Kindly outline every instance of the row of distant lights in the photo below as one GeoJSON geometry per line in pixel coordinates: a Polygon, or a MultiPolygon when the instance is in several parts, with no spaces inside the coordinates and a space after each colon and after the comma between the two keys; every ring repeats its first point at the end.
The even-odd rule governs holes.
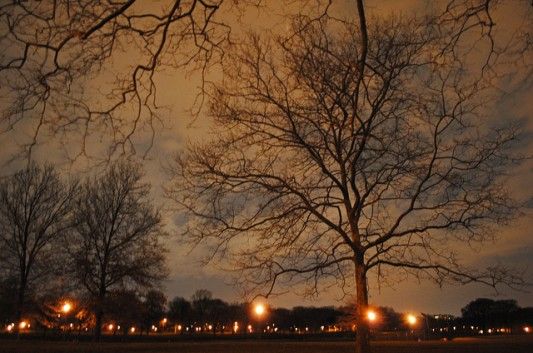
{"type": "MultiPolygon", "coordinates": [[[[24,321],[21,321],[18,326],[20,330],[29,329],[31,326],[28,322],[24,321]]],[[[16,324],[12,323],[6,326],[8,327],[6,328],[8,332],[12,332],[16,324]]]]}
{"type": "MultiPolygon", "coordinates": [[[[486,332],[490,334],[495,332],[502,333],[510,332],[510,330],[505,328],[500,328],[498,329],[488,329],[486,332]]],[[[30,329],[31,325],[25,321],[21,321],[18,326],[20,330],[30,329]]],[[[122,329],[120,325],[109,324],[107,327],[108,331],[118,330],[122,329]]],[[[407,316],[406,319],[409,324],[413,325],[417,323],[416,317],[412,316],[407,316]]],[[[367,318],[371,321],[375,321],[378,317],[369,312],[367,318]]],[[[10,323],[6,328],[8,332],[12,332],[15,326],[15,323],[10,323]]],[[[234,322],[233,328],[234,332],[238,332],[239,328],[238,322],[234,322]]],[[[533,330],[528,326],[526,326],[522,329],[525,333],[529,333],[533,330]]],[[[274,332],[278,332],[278,328],[273,323],[272,329],[274,332]]],[[[157,332],[158,330],[157,326],[153,325],[151,327],[152,331],[157,332]]],[[[132,327],[128,330],[132,333],[136,333],[136,328],[132,327]]],[[[252,325],[248,325],[247,330],[251,333],[253,329],[252,325]]],[[[198,332],[202,331],[202,327],[194,327],[195,331],[198,332]]],[[[439,328],[439,332],[448,331],[448,328],[439,328]]],[[[182,325],[177,325],[178,332],[183,329],[182,325]]],[[[213,325],[206,325],[209,330],[213,329],[213,325]]],[[[485,330],[479,330],[478,334],[484,334],[485,330]]],[[[471,331],[478,327],[470,326],[471,331]]],[[[299,327],[295,327],[296,332],[300,331],[299,327]]],[[[309,331],[309,327],[305,327],[305,332],[309,331]]],[[[324,331],[325,327],[321,325],[321,330],[324,331]]],[[[270,331],[271,327],[267,326],[267,331],[270,331]]],[[[453,330],[456,330],[457,326],[453,326],[453,330]]],[[[163,319],[163,322],[166,323],[167,319],[163,319]]],[[[190,327],[185,327],[188,332],[190,327]]],[[[431,330],[435,332],[436,328],[431,330]]],[[[73,327],[72,323],[70,326],[73,327]]]]}
{"type": "MultiPolygon", "coordinates": [[[[260,303],[255,305],[254,311],[259,318],[266,313],[266,307],[260,303]]],[[[405,318],[407,323],[412,326],[416,325],[418,320],[414,314],[407,314],[405,318]]],[[[367,318],[371,323],[376,321],[378,317],[377,313],[372,310],[367,310],[367,318]]],[[[66,301],[61,307],[61,311],[66,314],[70,312],[73,307],[70,302],[66,301]]],[[[22,320],[19,324],[19,329],[24,330],[22,329],[30,328],[30,324],[22,320]]],[[[7,331],[11,332],[16,324],[12,323],[7,326],[7,331]]],[[[239,328],[238,322],[235,322],[233,326],[234,333],[237,332],[239,328]]],[[[107,326],[109,331],[113,331],[115,327],[112,323],[107,326]]],[[[525,333],[530,333],[531,331],[530,327],[526,326],[523,329],[525,333]]],[[[158,328],[154,325],[151,326],[152,331],[157,332],[158,328]]],[[[251,333],[253,329],[252,325],[248,325],[247,330],[251,333]]],[[[136,330],[136,327],[131,327],[129,331],[133,334],[136,330]]],[[[506,332],[505,329],[496,329],[495,332],[506,332]]],[[[199,332],[203,329],[200,327],[196,327],[195,331],[199,332]]],[[[182,326],[178,324],[177,328],[180,332],[182,330],[182,326]]],[[[162,321],[164,325],[167,323],[167,319],[165,317],[162,321]]],[[[273,326],[273,330],[277,333],[278,328],[273,326]]],[[[492,333],[494,329],[488,329],[487,332],[492,333]]],[[[212,330],[212,325],[208,325],[208,329],[212,330]]],[[[116,330],[120,330],[120,325],[118,325],[116,330]]],[[[268,325],[266,330],[270,331],[270,327],[268,325]]],[[[478,332],[483,335],[483,329],[478,332]]],[[[324,331],[324,326],[321,326],[321,330],[324,331]]],[[[306,327],[304,331],[308,331],[308,327],[306,327]]],[[[300,330],[295,327],[296,332],[300,330]]],[[[452,328],[456,331],[456,326],[452,328]]],[[[185,328],[188,332],[189,327],[185,328]]],[[[472,325],[471,327],[472,331],[474,329],[472,325]]],[[[438,319],[438,315],[434,317],[438,319]]],[[[443,331],[442,327],[439,331],[443,331]]]]}
{"type": "MultiPolygon", "coordinates": [[[[417,317],[413,314],[407,314],[405,317],[406,322],[410,325],[412,326],[416,325],[418,321],[417,317]]],[[[367,313],[367,317],[368,321],[373,322],[375,322],[378,318],[378,316],[376,312],[372,310],[369,310],[367,313]]]]}
{"type": "MultiPolygon", "coordinates": [[[[255,313],[260,317],[266,312],[266,308],[261,304],[257,304],[254,309],[255,313]]],[[[370,322],[373,322],[377,320],[377,315],[375,311],[369,310],[367,313],[367,317],[370,322]]],[[[405,317],[407,321],[410,325],[414,325],[418,322],[416,316],[410,314],[405,317]]],[[[68,302],[65,302],[61,309],[65,314],[71,311],[73,305],[68,302]]],[[[19,328],[22,329],[28,328],[31,326],[23,320],[19,325],[19,328]]],[[[110,323],[107,327],[108,331],[115,331],[115,325],[110,323]]],[[[239,325],[236,321],[233,326],[234,333],[239,330],[239,325]]],[[[10,333],[13,330],[14,324],[7,325],[7,329],[10,333]]],[[[157,332],[158,328],[154,325],[151,326],[152,331],[157,332]]],[[[251,333],[253,329],[252,325],[248,325],[247,330],[251,333]]],[[[129,331],[133,334],[136,330],[136,327],[131,327],[129,331]]],[[[200,327],[195,327],[195,332],[199,332],[203,329],[200,327]]],[[[180,332],[182,330],[182,326],[178,324],[177,328],[180,332]]],[[[278,328],[273,325],[273,331],[277,333],[278,328]]],[[[213,325],[208,325],[208,329],[211,330],[213,329],[213,325]]],[[[117,324],[116,329],[120,331],[121,326],[117,324]]],[[[166,324],[167,318],[163,319],[163,324],[166,324]]],[[[267,331],[270,331],[270,326],[267,326],[267,331]]],[[[295,327],[295,331],[299,331],[299,328],[295,327]]],[[[321,326],[321,330],[324,331],[324,326],[321,326]]],[[[309,331],[307,326],[304,331],[309,331]]],[[[186,330],[189,331],[189,327],[186,327],[186,330]]],[[[525,332],[529,332],[529,329],[525,332]]]]}

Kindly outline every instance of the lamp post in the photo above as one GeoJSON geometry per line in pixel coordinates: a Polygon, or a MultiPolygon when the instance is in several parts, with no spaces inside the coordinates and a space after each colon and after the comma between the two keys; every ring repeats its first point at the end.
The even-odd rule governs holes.
{"type": "Polygon", "coordinates": [[[253,310],[257,318],[258,323],[258,327],[260,335],[261,337],[262,333],[262,328],[261,321],[264,316],[265,316],[266,312],[266,307],[265,305],[261,303],[256,303],[253,310]]]}
{"type": "Polygon", "coordinates": [[[60,310],[63,314],[63,318],[64,319],[60,320],[60,326],[62,321],[66,326],[67,327],[63,330],[66,331],[65,335],[70,336],[70,332],[72,328],[69,324],[69,320],[68,316],[71,311],[72,311],[73,307],[72,303],[68,301],[64,301],[62,305],[61,306],[60,310]]]}
{"type": "Polygon", "coordinates": [[[377,312],[372,309],[369,309],[367,312],[366,317],[368,321],[368,331],[370,336],[374,335],[373,334],[373,324],[375,324],[378,319],[378,315],[377,312]]]}
{"type": "Polygon", "coordinates": [[[411,336],[414,332],[414,329],[416,326],[418,322],[418,318],[413,314],[412,315],[411,313],[406,315],[405,319],[410,329],[411,336]]]}

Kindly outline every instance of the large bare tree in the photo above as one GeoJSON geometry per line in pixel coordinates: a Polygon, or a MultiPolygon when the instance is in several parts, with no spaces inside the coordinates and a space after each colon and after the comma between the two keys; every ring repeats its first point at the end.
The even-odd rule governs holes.
{"type": "Polygon", "coordinates": [[[71,207],[77,188],[77,183],[66,184],[62,181],[56,171],[50,166],[41,167],[33,163],[13,175],[0,181],[0,274],[7,274],[16,280],[16,296],[15,320],[20,321],[23,315],[28,294],[35,290],[35,285],[42,284],[47,281],[54,272],[61,257],[61,238],[71,225],[71,207]]]}
{"type": "Polygon", "coordinates": [[[74,212],[75,218],[75,228],[69,239],[72,267],[76,279],[88,292],[94,300],[96,321],[95,338],[99,340],[104,312],[104,302],[109,289],[150,288],[166,276],[165,251],[160,239],[163,234],[160,212],[153,206],[149,196],[149,185],[142,182],[142,174],[138,165],[122,162],[110,166],[107,171],[101,175],[86,181],[77,199],[74,212]]]}
{"type": "Polygon", "coordinates": [[[490,48],[484,52],[466,37],[449,13],[421,18],[407,17],[376,18],[366,25],[363,3],[359,0],[359,21],[353,23],[324,18],[316,21],[296,20],[290,36],[272,42],[254,36],[234,50],[223,73],[223,81],[211,85],[209,113],[215,124],[211,141],[190,145],[187,153],[178,157],[168,193],[190,216],[186,236],[194,243],[202,242],[212,247],[211,261],[223,263],[237,272],[237,281],[255,293],[272,294],[276,286],[301,281],[309,285],[310,293],[316,293],[322,285],[352,290],[355,283],[357,329],[356,352],[368,352],[368,276],[373,271],[379,278],[391,269],[435,280],[439,284],[451,281],[463,283],[480,282],[493,286],[501,284],[520,286],[523,281],[503,267],[469,268],[461,263],[453,245],[486,241],[496,236],[494,226],[506,225],[519,207],[507,190],[504,177],[516,161],[511,150],[518,133],[512,122],[496,124],[491,120],[486,101],[490,95],[499,52],[490,48]]]}

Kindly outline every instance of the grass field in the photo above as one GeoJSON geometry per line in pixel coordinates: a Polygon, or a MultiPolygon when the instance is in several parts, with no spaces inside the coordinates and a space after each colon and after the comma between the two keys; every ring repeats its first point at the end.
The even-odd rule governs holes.
{"type": "MultiPolygon", "coordinates": [[[[19,353],[109,353],[227,353],[344,353],[353,352],[353,343],[346,341],[314,342],[283,341],[275,340],[235,341],[164,342],[115,343],[65,342],[0,340],[0,352],[19,353]]],[[[397,341],[387,342],[373,342],[372,353],[533,353],[533,336],[517,336],[515,337],[465,338],[458,338],[452,341],[401,342],[397,341]]]]}

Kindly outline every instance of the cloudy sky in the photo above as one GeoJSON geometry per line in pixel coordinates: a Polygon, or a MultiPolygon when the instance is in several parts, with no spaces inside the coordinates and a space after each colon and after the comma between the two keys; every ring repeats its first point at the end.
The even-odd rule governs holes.
{"type": "MultiPolygon", "coordinates": [[[[168,259],[171,275],[165,285],[167,295],[190,297],[196,289],[204,288],[213,292],[215,296],[231,301],[240,301],[239,290],[230,285],[230,275],[213,266],[202,267],[201,260],[206,252],[200,247],[193,249],[179,242],[181,228],[180,217],[172,211],[171,206],[162,196],[162,188],[168,179],[163,167],[189,142],[209,138],[210,121],[205,117],[192,118],[189,110],[196,96],[200,82],[199,75],[166,67],[160,70],[155,77],[159,103],[166,108],[159,112],[163,122],[157,126],[154,145],[144,160],[147,179],[153,186],[153,196],[166,210],[166,220],[171,237],[167,241],[169,252],[168,259]]],[[[437,313],[457,313],[468,301],[477,297],[516,298],[521,306],[533,305],[533,294],[503,288],[499,294],[492,289],[477,285],[439,287],[429,282],[420,282],[412,278],[403,279],[397,283],[378,283],[371,277],[370,282],[371,295],[370,301],[377,305],[391,306],[399,310],[408,310],[437,313]]],[[[529,283],[533,283],[533,220],[530,212],[526,210],[524,216],[509,226],[499,229],[496,241],[463,249],[464,262],[470,265],[483,267],[489,264],[506,264],[524,272],[524,277],[529,283]]],[[[524,68],[520,75],[528,79],[515,86],[516,81],[502,82],[503,93],[497,102],[487,102],[493,109],[493,119],[504,121],[516,119],[523,121],[525,142],[531,152],[529,132],[533,129],[533,101],[531,93],[531,73],[529,68],[524,68]]],[[[32,157],[38,161],[55,163],[67,174],[84,175],[93,162],[82,158],[73,163],[67,163],[65,151],[60,145],[68,145],[67,150],[78,149],[77,139],[67,135],[67,139],[43,133],[32,157]]],[[[254,30],[265,35],[271,31],[282,31],[288,25],[280,14],[300,11],[295,1],[292,6],[246,10],[234,30],[237,36],[242,27],[252,26],[254,30]]],[[[36,121],[30,119],[0,134],[0,159],[2,175],[8,175],[24,163],[13,158],[24,142],[31,138],[36,121]]],[[[415,13],[422,15],[431,2],[419,0],[382,1],[366,1],[372,15],[399,14],[408,15],[415,13]]],[[[303,298],[292,292],[271,299],[274,306],[308,305],[342,305],[348,300],[333,289],[314,298],[303,298]]],[[[520,198],[527,201],[531,196],[533,173],[531,162],[527,162],[514,172],[510,182],[511,190],[520,198]]],[[[512,2],[494,18],[499,28],[516,28],[520,17],[511,15],[522,7],[521,1],[512,2]]],[[[331,10],[346,14],[355,13],[350,1],[334,1],[335,8],[331,10]]],[[[149,133],[145,132],[138,135],[135,142],[140,151],[149,144],[149,133]]],[[[91,149],[97,153],[104,143],[96,139],[91,149]]],[[[111,72],[121,70],[125,65],[117,64],[106,69],[111,72]]],[[[215,72],[209,78],[220,79],[215,72]]],[[[94,80],[102,85],[102,76],[94,80]]],[[[164,1],[155,1],[151,4],[164,4],[164,1]]],[[[310,1],[307,6],[314,7],[314,1],[310,1]]],[[[527,58],[530,65],[533,58],[527,58]]]]}

